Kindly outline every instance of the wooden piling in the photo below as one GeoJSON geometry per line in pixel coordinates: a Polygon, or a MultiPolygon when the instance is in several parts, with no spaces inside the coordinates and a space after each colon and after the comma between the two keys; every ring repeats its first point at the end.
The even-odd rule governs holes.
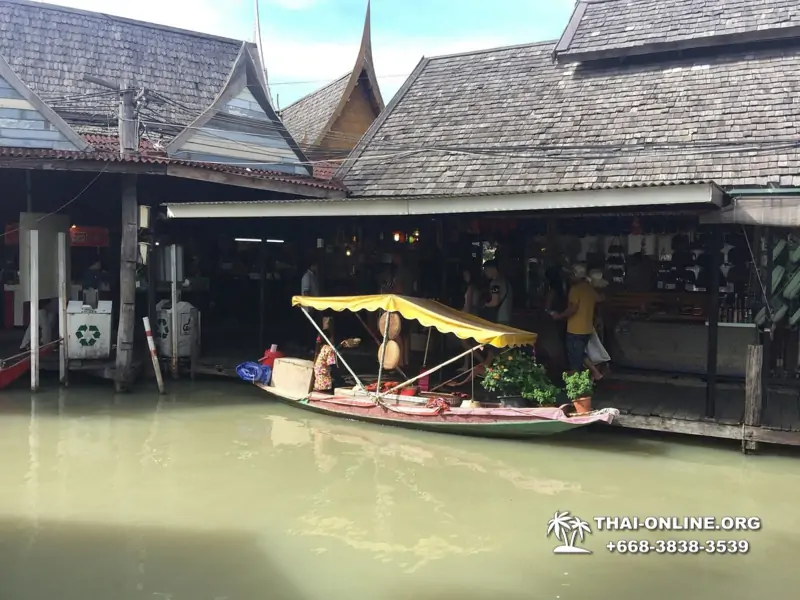
{"type": "MultiPolygon", "coordinates": [[[[760,427],[762,411],[762,378],[763,356],[763,345],[750,345],[747,352],[746,373],[746,384],[744,414],[744,423],[745,429],[752,427],[760,427]]],[[[742,449],[745,453],[757,451],[758,442],[748,439],[742,439],[742,449]]]]}
{"type": "Polygon", "coordinates": [[[161,369],[154,341],[152,336],[152,332],[149,318],[146,316],[142,318],[149,351],[160,395],[161,394],[165,394],[165,389],[161,369]]]}
{"type": "Polygon", "coordinates": [[[68,343],[67,320],[67,307],[69,296],[68,287],[69,283],[69,279],[67,271],[67,234],[59,231],[57,240],[58,246],[57,252],[59,285],[58,290],[58,323],[59,337],[61,341],[59,344],[59,380],[61,385],[68,386],[68,343]]]}
{"type": "Polygon", "coordinates": [[[172,379],[179,379],[179,360],[178,356],[179,344],[179,317],[178,313],[179,291],[179,287],[177,267],[178,263],[177,256],[177,246],[173,244],[170,248],[171,294],[171,321],[170,325],[171,335],[171,346],[172,350],[171,365],[172,379]]]}
{"type": "Polygon", "coordinates": [[[115,388],[117,392],[125,392],[132,379],[135,324],[135,288],[138,247],[138,224],[137,179],[135,175],[122,175],[122,200],[121,204],[122,222],[122,229],[120,275],[120,304],[116,355],[115,388]]]}
{"type": "Polygon", "coordinates": [[[40,362],[39,360],[40,342],[39,303],[39,283],[40,279],[39,266],[39,230],[29,230],[29,241],[30,249],[29,253],[30,301],[30,357],[31,391],[36,393],[39,388],[40,362]]]}

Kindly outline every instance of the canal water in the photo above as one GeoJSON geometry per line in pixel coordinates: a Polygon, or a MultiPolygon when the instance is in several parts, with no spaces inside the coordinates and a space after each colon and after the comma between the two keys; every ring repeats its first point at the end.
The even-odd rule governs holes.
{"type": "Polygon", "coordinates": [[[165,397],[143,392],[116,397],[104,386],[30,393],[5,391],[0,398],[0,599],[5,600],[337,600],[396,600],[595,599],[636,600],[789,598],[796,596],[800,547],[800,457],[788,455],[742,456],[734,446],[650,438],[600,430],[529,442],[479,440],[378,427],[322,417],[269,401],[259,390],[237,382],[180,383],[165,397]],[[598,531],[594,516],[760,517],[762,528],[752,532],[598,531]],[[749,553],[737,555],[618,554],[605,549],[610,540],[748,540],[749,553]],[[575,543],[593,554],[553,554],[560,541],[546,535],[550,518],[562,511],[588,522],[591,530],[575,543]]]}

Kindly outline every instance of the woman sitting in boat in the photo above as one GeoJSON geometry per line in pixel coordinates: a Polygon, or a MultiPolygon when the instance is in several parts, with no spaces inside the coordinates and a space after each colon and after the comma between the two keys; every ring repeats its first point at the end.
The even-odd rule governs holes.
{"type": "MultiPolygon", "coordinates": [[[[314,364],[314,378],[313,391],[318,392],[332,394],[334,387],[335,368],[337,359],[335,349],[323,339],[322,336],[317,336],[314,364]]],[[[330,316],[323,318],[322,329],[331,344],[335,344],[333,324],[333,320],[330,316]]]]}

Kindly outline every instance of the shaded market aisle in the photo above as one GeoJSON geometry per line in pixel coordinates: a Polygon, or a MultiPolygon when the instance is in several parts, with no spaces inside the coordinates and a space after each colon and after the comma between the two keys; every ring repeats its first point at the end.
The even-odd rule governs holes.
{"type": "Polygon", "coordinates": [[[266,401],[262,394],[246,385],[206,381],[178,386],[164,399],[145,393],[114,397],[104,388],[79,388],[41,393],[33,401],[27,392],[7,392],[0,401],[0,598],[94,598],[200,600],[374,598],[428,600],[510,598],[588,599],[603,596],[638,600],[645,589],[653,600],[670,599],[680,592],[694,599],[713,595],[737,600],[769,594],[780,598],[795,579],[792,560],[800,548],[800,516],[792,509],[800,487],[800,461],[791,456],[744,457],[734,449],[591,431],[530,443],[483,440],[403,431],[316,417],[266,401]],[[592,556],[555,556],[556,540],[544,538],[548,521],[557,510],[568,510],[587,521],[598,515],[753,515],[763,518],[763,530],[743,535],[717,534],[713,538],[747,538],[752,546],[748,556],[623,556],[607,552],[603,546],[613,538],[658,538],[644,533],[610,534],[595,531],[585,539],[592,556]]]}

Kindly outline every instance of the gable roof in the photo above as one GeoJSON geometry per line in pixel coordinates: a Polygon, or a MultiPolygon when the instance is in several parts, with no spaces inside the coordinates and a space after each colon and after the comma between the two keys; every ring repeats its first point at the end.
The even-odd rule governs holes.
{"type": "Polygon", "coordinates": [[[571,60],[587,60],[747,42],[781,39],[800,36],[800,3],[793,0],[578,0],[570,21],[555,50],[556,55],[571,60]]]}
{"type": "Polygon", "coordinates": [[[657,63],[590,65],[562,65],[552,62],[553,42],[549,42],[423,59],[338,172],[354,197],[373,197],[496,194],[709,181],[724,185],[800,184],[800,122],[794,98],[800,96],[800,50],[797,45],[695,59],[686,58],[657,63]]]}
{"type": "Polygon", "coordinates": [[[87,141],[79,136],[69,125],[48,106],[26,85],[19,78],[2,55],[0,55],[0,79],[6,83],[23,99],[28,103],[28,107],[32,108],[61,134],[61,143],[67,145],[69,150],[84,151],[91,149],[87,141]]]}
{"type": "Polygon", "coordinates": [[[352,71],[333,82],[294,103],[282,111],[282,117],[294,138],[312,146],[321,144],[326,134],[330,132],[337,119],[341,114],[356,87],[360,81],[367,83],[366,87],[370,95],[370,100],[379,114],[385,107],[374,68],[371,38],[371,10],[368,2],[359,51],[352,71]]]}
{"type": "Polygon", "coordinates": [[[84,80],[86,75],[145,88],[156,93],[141,117],[151,132],[161,133],[168,139],[188,124],[211,104],[227,79],[243,42],[108,15],[23,0],[0,0],[0,51],[20,78],[49,105],[80,133],[87,131],[98,133],[108,129],[109,122],[116,126],[118,100],[114,93],[84,80]]]}
{"type": "MultiPolygon", "coordinates": [[[[245,128],[247,133],[254,136],[260,136],[265,139],[271,137],[282,138],[297,158],[297,164],[310,175],[311,170],[308,166],[309,161],[278,117],[269,101],[269,94],[258,57],[256,46],[245,42],[242,47],[225,84],[211,105],[170,142],[166,150],[169,156],[179,152],[185,143],[200,133],[200,129],[210,124],[213,119],[218,116],[227,118],[227,122],[235,128],[236,116],[224,114],[226,105],[244,90],[248,90],[257,104],[264,111],[260,118],[267,118],[263,121],[253,119],[250,111],[245,118],[245,122],[249,122],[245,128]]],[[[260,149],[249,146],[255,151],[260,149]]]]}
{"type": "Polygon", "coordinates": [[[348,83],[351,74],[347,73],[329,84],[305,96],[284,108],[281,112],[281,118],[291,134],[298,143],[305,145],[311,145],[323,135],[323,130],[340,102],[348,83]]]}

